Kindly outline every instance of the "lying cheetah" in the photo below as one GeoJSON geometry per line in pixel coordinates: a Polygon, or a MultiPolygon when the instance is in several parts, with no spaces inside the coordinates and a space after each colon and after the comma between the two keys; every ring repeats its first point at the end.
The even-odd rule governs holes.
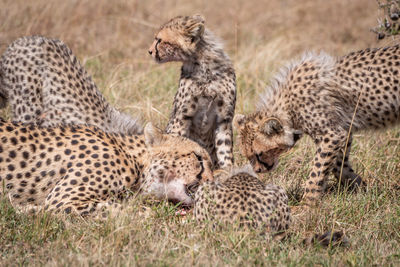
{"type": "Polygon", "coordinates": [[[230,174],[225,178],[219,177],[216,181],[204,183],[199,187],[195,194],[195,198],[194,215],[197,220],[202,221],[207,220],[212,221],[225,222],[231,224],[239,221],[241,225],[257,228],[262,227],[266,227],[269,232],[276,233],[282,232],[287,230],[291,221],[290,210],[288,204],[288,198],[285,192],[282,188],[271,184],[265,185],[257,178],[255,174],[246,170],[239,170],[230,174]]]}
{"type": "Polygon", "coordinates": [[[129,134],[139,134],[143,132],[142,126],[138,119],[122,113],[110,105],[97,88],[92,79],[69,48],[61,41],[38,36],[23,37],[13,42],[4,53],[0,61],[0,107],[5,107],[7,100],[11,103],[12,119],[19,122],[29,123],[33,122],[46,127],[62,124],[86,124],[96,126],[105,131],[129,134]]]}
{"type": "MultiPolygon", "coordinates": [[[[201,184],[195,194],[194,209],[194,213],[195,219],[201,222],[207,221],[220,223],[235,227],[245,226],[249,228],[259,229],[263,232],[268,232],[276,239],[283,239],[288,233],[289,226],[292,222],[290,209],[288,205],[288,197],[284,190],[278,186],[270,184],[266,185],[257,178],[255,173],[245,167],[241,169],[235,170],[231,173],[226,175],[214,176],[215,181],[208,181],[201,184]]],[[[328,232],[324,234],[312,234],[304,240],[307,243],[318,242],[323,245],[346,245],[348,241],[342,232],[328,232]]]]}
{"type": "Polygon", "coordinates": [[[248,158],[256,172],[263,172],[271,170],[276,166],[280,154],[291,149],[303,134],[309,135],[314,141],[317,146],[313,169],[305,186],[305,192],[303,199],[306,204],[313,205],[319,200],[325,188],[328,174],[332,171],[336,178],[347,185],[358,186],[363,183],[361,178],[354,172],[348,160],[350,151],[353,132],[365,129],[374,129],[387,127],[400,122],[400,55],[400,46],[383,48],[362,50],[337,59],[325,54],[307,54],[299,61],[283,69],[277,78],[261,97],[258,111],[248,116],[237,115],[234,121],[239,133],[238,142],[242,154],[248,158]]]}
{"type": "Polygon", "coordinates": [[[150,55],[159,63],[174,61],[179,61],[183,62],[178,90],[175,96],[173,110],[166,129],[167,133],[174,133],[188,137],[205,147],[210,154],[213,161],[213,168],[229,169],[233,164],[232,141],[232,120],[234,113],[236,97],[236,85],[234,68],[229,58],[224,52],[220,43],[217,39],[209,30],[205,29],[204,20],[200,15],[180,17],[172,19],[163,25],[155,36],[155,39],[149,50],[150,55]]]}
{"type": "Polygon", "coordinates": [[[68,213],[76,213],[83,216],[88,215],[97,215],[105,207],[109,206],[113,197],[121,197],[130,190],[140,192],[145,195],[149,195],[181,202],[190,206],[193,202],[190,196],[199,183],[212,178],[211,165],[211,160],[206,150],[194,142],[183,137],[163,134],[149,123],[146,127],[143,135],[124,135],[104,132],[95,127],[77,126],[66,126],[54,128],[44,128],[30,125],[0,121],[0,194],[8,194],[11,201],[15,206],[36,206],[55,213],[63,212],[68,213]]]}

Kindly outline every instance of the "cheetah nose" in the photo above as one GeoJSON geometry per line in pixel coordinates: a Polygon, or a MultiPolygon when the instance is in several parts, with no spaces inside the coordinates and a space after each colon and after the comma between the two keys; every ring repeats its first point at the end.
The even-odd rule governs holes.
{"type": "Polygon", "coordinates": [[[147,52],[151,55],[152,55],[152,51],[150,50],[147,52]]]}

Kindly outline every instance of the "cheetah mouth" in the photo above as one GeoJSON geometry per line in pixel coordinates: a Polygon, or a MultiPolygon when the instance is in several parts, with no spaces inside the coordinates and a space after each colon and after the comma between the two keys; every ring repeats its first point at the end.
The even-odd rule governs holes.
{"type": "Polygon", "coordinates": [[[156,63],[160,64],[169,62],[174,61],[174,60],[162,58],[158,55],[155,55],[154,59],[156,63]]]}
{"type": "Polygon", "coordinates": [[[168,202],[172,203],[174,205],[178,208],[181,208],[187,210],[191,210],[189,209],[193,208],[193,204],[191,203],[192,204],[185,203],[177,199],[169,199],[168,202]]]}
{"type": "Polygon", "coordinates": [[[162,61],[159,55],[158,54],[157,52],[154,58],[154,60],[158,63],[162,63],[162,61]]]}
{"type": "Polygon", "coordinates": [[[184,202],[181,200],[173,198],[169,199],[167,200],[174,205],[178,206],[177,207],[189,210],[189,209],[193,208],[193,205],[195,193],[196,192],[199,185],[198,181],[197,183],[196,181],[195,183],[185,186],[184,191],[186,195],[191,201],[190,201],[191,203],[184,202]]]}
{"type": "MultiPolygon", "coordinates": [[[[265,171],[270,171],[274,168],[276,164],[275,163],[269,164],[261,160],[261,158],[259,154],[256,154],[256,158],[259,163],[267,170],[265,171]]],[[[260,171],[261,173],[261,170],[260,171]]]]}

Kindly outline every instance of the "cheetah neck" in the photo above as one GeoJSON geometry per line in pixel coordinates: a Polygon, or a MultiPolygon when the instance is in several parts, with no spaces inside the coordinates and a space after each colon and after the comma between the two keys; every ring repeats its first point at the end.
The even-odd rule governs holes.
{"type": "Polygon", "coordinates": [[[196,54],[191,57],[190,56],[190,60],[183,62],[181,74],[181,78],[195,78],[197,77],[202,80],[206,79],[208,80],[215,76],[220,75],[224,73],[234,73],[233,68],[231,61],[227,55],[223,50],[222,44],[220,42],[210,31],[206,30],[202,39],[198,42],[196,54]]]}
{"type": "MultiPolygon", "coordinates": [[[[316,88],[320,87],[323,88],[332,81],[332,76],[334,72],[336,59],[323,52],[315,53],[311,52],[307,52],[302,55],[300,59],[290,62],[281,68],[273,77],[269,85],[260,96],[259,102],[257,105],[257,110],[265,112],[268,116],[272,116],[277,118],[283,122],[288,124],[292,129],[300,130],[302,126],[299,123],[299,113],[295,102],[299,99],[298,95],[300,90],[299,87],[300,81],[304,80],[304,73],[299,72],[298,70],[307,64],[309,71],[309,75],[313,75],[317,77],[314,85],[309,87],[316,88]]],[[[300,102],[305,102],[304,100],[300,99],[300,102]]],[[[305,85],[304,81],[301,85],[305,85]]]]}
{"type": "Polygon", "coordinates": [[[144,182],[145,172],[147,168],[150,163],[150,153],[147,148],[145,144],[145,139],[144,135],[132,135],[114,134],[116,142],[115,146],[119,151],[121,153],[125,154],[129,165],[132,170],[133,176],[130,183],[125,185],[135,191],[139,189],[144,182]]]}

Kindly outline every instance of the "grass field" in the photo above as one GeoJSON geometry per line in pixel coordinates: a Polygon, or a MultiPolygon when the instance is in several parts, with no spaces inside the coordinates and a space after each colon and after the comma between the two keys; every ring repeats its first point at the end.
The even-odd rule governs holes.
{"type": "MultiPolygon", "coordinates": [[[[214,231],[211,225],[198,225],[190,215],[183,218],[175,216],[175,207],[165,202],[155,203],[134,198],[126,202],[126,212],[117,218],[102,222],[72,217],[61,219],[44,213],[34,216],[17,213],[6,198],[0,198],[0,265],[67,265],[82,266],[113,265],[119,266],[154,265],[170,266],[193,265],[222,265],[357,266],[400,266],[400,127],[375,133],[365,132],[356,134],[352,152],[352,163],[368,184],[367,192],[354,194],[343,192],[328,193],[319,209],[312,210],[309,222],[294,222],[291,238],[282,242],[275,242],[248,230],[236,231],[229,229],[214,231]],[[321,232],[332,228],[343,230],[351,241],[349,247],[327,249],[316,246],[309,247],[302,244],[302,239],[310,232],[321,232]]],[[[237,112],[247,113],[252,111],[260,93],[281,65],[307,50],[323,50],[337,56],[355,50],[398,43],[396,39],[386,39],[380,44],[370,29],[376,26],[379,14],[375,0],[272,0],[266,1],[256,0],[174,1],[106,0],[49,0],[0,0],[0,54],[4,51],[9,43],[20,36],[38,34],[61,39],[67,43],[93,76],[96,83],[110,102],[125,112],[139,115],[163,128],[166,124],[178,83],[180,66],[176,63],[158,65],[151,60],[147,50],[159,25],[175,15],[200,13],[205,16],[207,26],[224,40],[226,50],[234,62],[238,87],[237,112]]],[[[293,199],[300,194],[301,183],[308,177],[315,148],[310,139],[304,138],[292,151],[284,156],[277,170],[261,177],[264,181],[276,183],[287,188],[293,199]]],[[[246,162],[235,148],[236,163],[240,165],[246,162]]]]}

